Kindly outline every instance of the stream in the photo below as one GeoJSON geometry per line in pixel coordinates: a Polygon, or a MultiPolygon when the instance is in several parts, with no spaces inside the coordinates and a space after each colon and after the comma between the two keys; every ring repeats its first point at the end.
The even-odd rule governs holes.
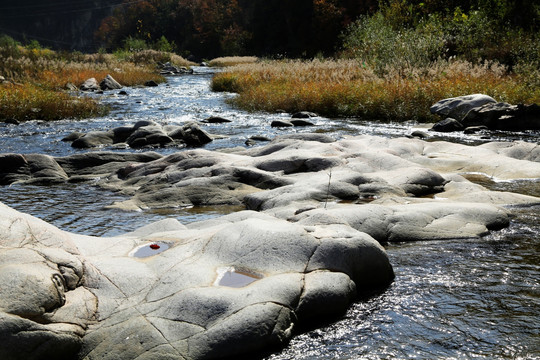
{"type": "MultiPolygon", "coordinates": [[[[392,285],[382,293],[355,302],[342,318],[321,328],[305,330],[295,336],[287,347],[267,356],[269,360],[292,359],[540,359],[540,207],[513,208],[514,217],[510,227],[478,240],[432,241],[386,245],[396,276],[392,285]]],[[[365,121],[316,117],[311,119],[315,126],[302,128],[271,128],[272,119],[290,119],[290,114],[251,113],[235,109],[225,101],[235,94],[210,92],[209,85],[213,72],[207,68],[195,68],[195,74],[168,78],[168,83],[155,87],[129,88],[127,97],[109,91],[100,100],[112,108],[108,116],[87,120],[65,120],[53,122],[31,121],[16,125],[0,123],[0,153],[38,153],[56,156],[65,156],[88,150],[76,150],[60,139],[74,131],[86,132],[133,124],[140,120],[153,120],[163,125],[203,120],[213,115],[230,119],[232,123],[200,125],[208,133],[228,136],[205,145],[205,149],[211,150],[242,146],[249,137],[259,135],[270,137],[297,132],[320,132],[339,138],[350,135],[366,134],[389,137],[406,136],[417,130],[428,131],[422,124],[365,121]]],[[[115,236],[164,218],[174,217],[184,224],[238,211],[239,207],[208,207],[130,212],[107,209],[107,205],[127,198],[89,184],[68,184],[52,186],[16,185],[1,188],[1,201],[18,210],[38,217],[64,230],[94,236],[115,236]]],[[[443,134],[439,139],[469,144],[478,144],[489,141],[509,141],[520,140],[538,142],[540,134],[533,132],[491,134],[487,137],[479,135],[443,134]]],[[[492,189],[540,196],[540,182],[488,182],[481,185],[492,189]]],[[[183,149],[171,147],[151,149],[162,154],[170,154],[183,149]]],[[[136,151],[142,150],[102,148],[97,150],[136,151]]]]}

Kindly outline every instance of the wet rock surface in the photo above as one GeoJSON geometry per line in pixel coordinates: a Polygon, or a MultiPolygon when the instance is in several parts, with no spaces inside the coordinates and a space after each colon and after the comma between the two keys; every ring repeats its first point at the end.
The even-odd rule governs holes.
{"type": "Polygon", "coordinates": [[[121,89],[123,86],[114,79],[111,75],[107,75],[100,83],[99,86],[101,90],[112,90],[121,89]]]}
{"type": "Polygon", "coordinates": [[[536,130],[540,129],[540,106],[535,104],[527,105],[520,104],[516,105],[512,105],[505,103],[490,103],[477,108],[471,109],[463,119],[463,123],[465,127],[474,126],[484,126],[492,130],[508,130],[512,131],[529,130],[536,130]]]}
{"type": "Polygon", "coordinates": [[[186,146],[198,147],[213,141],[213,137],[205,131],[195,122],[188,122],[182,125],[171,125],[163,126],[153,121],[140,121],[132,126],[125,126],[119,127],[106,131],[93,131],[83,134],[76,132],[69,134],[61,140],[66,141],[71,141],[74,148],[84,149],[124,144],[132,148],[155,147],[175,146],[180,148],[186,146]]]}
{"type": "Polygon", "coordinates": [[[445,119],[435,124],[431,130],[442,132],[460,131],[480,126],[490,130],[518,131],[529,130],[536,130],[540,129],[540,106],[536,104],[527,105],[523,104],[514,105],[495,101],[494,99],[486,95],[478,94],[470,95],[446,99],[440,101],[433,105],[430,110],[433,114],[437,114],[445,119]]]}
{"type": "MultiPolygon", "coordinates": [[[[12,349],[24,347],[32,358],[162,358],[206,359],[239,356],[281,345],[289,340],[296,325],[342,314],[357,294],[389,285],[394,272],[380,243],[479,237],[508,225],[511,210],[500,206],[539,204],[540,198],[506,192],[491,191],[464,178],[468,173],[481,174],[494,180],[540,179],[540,149],[537,144],[518,142],[470,146],[405,138],[387,139],[370,136],[353,137],[337,141],[323,134],[296,134],[277,138],[259,147],[213,151],[195,149],[164,156],[154,153],[127,154],[108,152],[91,152],[64,157],[12,154],[0,154],[1,184],[94,180],[95,184],[127,194],[131,199],[111,205],[124,210],[216,204],[244,204],[248,210],[184,226],[171,218],[113,238],[90,237],[64,232],[42,221],[0,204],[0,279],[10,279],[0,290],[0,333],[4,340],[0,346],[0,358],[13,359],[12,349]],[[228,271],[229,276],[245,276],[237,282],[221,282],[228,271]]],[[[137,129],[155,125],[141,122],[137,129]]]]}
{"type": "Polygon", "coordinates": [[[430,107],[430,112],[445,118],[449,117],[460,121],[471,109],[480,107],[486,104],[495,103],[497,101],[488,95],[480,94],[474,94],[445,99],[439,101],[430,107]]]}
{"type": "Polygon", "coordinates": [[[393,280],[393,272],[383,248],[368,235],[348,228],[341,232],[313,231],[318,227],[294,224],[268,215],[245,211],[210,221],[191,224],[187,228],[171,218],[115,238],[95,238],[65,233],[41,221],[0,204],[1,219],[0,228],[0,279],[7,280],[0,291],[0,331],[3,341],[0,347],[2,359],[20,358],[18,354],[36,358],[124,359],[137,357],[202,359],[232,357],[281,345],[290,339],[294,327],[298,322],[323,316],[336,316],[345,310],[357,293],[388,285],[393,280]],[[250,282],[232,284],[219,282],[219,269],[224,267],[255,274],[250,282]],[[153,245],[156,254],[142,257],[133,256],[134,250],[153,245]],[[168,244],[168,249],[158,252],[159,245],[168,244]],[[23,347],[22,352],[10,352],[23,347]]]}
{"type": "MultiPolygon", "coordinates": [[[[380,202],[390,198],[408,198],[424,202],[433,201],[433,198],[451,200],[473,199],[473,201],[500,204],[513,203],[526,203],[533,200],[517,194],[495,194],[473,186],[462,178],[460,174],[481,173],[490,178],[502,180],[536,178],[540,170],[537,145],[523,142],[507,143],[491,143],[479,146],[470,146],[441,142],[427,142],[416,139],[388,139],[364,136],[337,141],[323,134],[294,134],[277,138],[263,146],[247,149],[229,149],[222,151],[195,149],[164,156],[154,153],[124,154],[120,153],[94,152],[57,158],[45,155],[32,155],[6,154],[0,155],[0,164],[3,170],[0,176],[1,184],[22,183],[45,183],[97,179],[100,186],[129,195],[132,199],[110,206],[127,210],[208,205],[244,205],[249,209],[262,211],[295,204],[319,204],[323,202],[346,202],[361,203],[375,200],[380,202]],[[464,187],[464,192],[459,194],[458,187],[464,187]]],[[[138,134],[145,136],[148,129],[155,135],[154,125],[142,123],[135,126],[136,130],[129,135],[128,142],[138,134]]],[[[180,128],[173,131],[184,131],[180,128]]]]}

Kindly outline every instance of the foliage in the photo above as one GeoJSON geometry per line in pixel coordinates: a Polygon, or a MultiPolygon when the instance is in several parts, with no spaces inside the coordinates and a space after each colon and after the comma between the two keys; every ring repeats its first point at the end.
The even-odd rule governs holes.
{"type": "Polygon", "coordinates": [[[350,26],[344,40],[344,56],[357,58],[368,63],[379,73],[384,73],[386,68],[395,69],[405,69],[409,67],[416,67],[425,66],[443,56],[445,52],[445,46],[444,35],[437,24],[435,19],[421,27],[415,29],[405,28],[401,30],[395,30],[387,21],[381,12],[369,17],[363,17],[350,26]]]}
{"type": "Polygon", "coordinates": [[[435,0],[415,5],[405,0],[390,0],[373,16],[363,16],[349,26],[343,36],[343,56],[361,59],[382,74],[386,68],[426,67],[441,59],[447,60],[457,58],[473,63],[480,63],[484,61],[497,61],[507,66],[510,71],[518,64],[523,64],[523,59],[537,63],[538,53],[534,45],[540,40],[537,33],[510,26],[504,20],[509,12],[508,7],[498,6],[490,7],[486,5],[489,1],[477,1],[484,6],[464,11],[459,6],[439,12],[429,12],[425,9],[434,7],[435,0]]]}
{"type": "Polygon", "coordinates": [[[145,0],[134,2],[130,0],[125,0],[124,5],[117,8],[113,15],[103,20],[96,36],[107,48],[114,49],[122,46],[122,41],[130,37],[141,39],[150,44],[163,37],[176,44],[176,50],[180,53],[189,52],[207,58],[214,58],[220,56],[236,56],[250,54],[285,54],[293,56],[315,54],[319,52],[329,53],[334,51],[337,37],[345,25],[349,23],[360,14],[376,7],[377,0],[300,0],[288,2],[281,0],[145,0]]]}
{"type": "Polygon", "coordinates": [[[140,51],[147,50],[149,47],[147,43],[144,39],[137,38],[129,36],[123,42],[123,49],[126,51],[131,53],[140,51]]]}
{"type": "MultiPolygon", "coordinates": [[[[497,52],[498,38],[505,37],[504,41],[510,44],[513,35],[506,36],[507,32],[533,34],[540,29],[540,3],[526,0],[421,0],[300,0],[287,2],[279,0],[144,0],[135,2],[124,0],[124,6],[118,7],[113,15],[103,21],[96,37],[110,49],[120,47],[123,40],[130,37],[144,40],[149,48],[157,49],[155,43],[163,37],[174,42],[179,53],[189,52],[206,58],[252,54],[288,57],[312,57],[317,54],[330,55],[340,48],[339,35],[347,29],[346,43],[355,42],[349,38],[359,31],[375,31],[384,42],[397,38],[398,43],[393,47],[403,56],[426,50],[428,59],[439,56],[443,58],[464,53],[470,62],[478,58],[494,60],[490,56],[506,56],[497,52]],[[411,51],[403,48],[403,42],[419,39],[411,51]],[[359,18],[358,30],[348,27],[359,18]],[[381,30],[374,25],[384,25],[381,30]]],[[[392,51],[391,44],[385,43],[380,46],[382,53],[392,51]]],[[[374,33],[370,38],[377,39],[374,33]]],[[[503,48],[510,46],[505,43],[503,48]]]]}
{"type": "Polygon", "coordinates": [[[7,58],[10,57],[18,57],[20,54],[20,43],[16,41],[12,38],[6,35],[2,34],[0,34],[0,56],[7,58]]]}
{"type": "Polygon", "coordinates": [[[154,66],[158,63],[164,63],[169,62],[176,66],[180,66],[189,67],[195,65],[195,63],[191,62],[176,54],[168,52],[153,50],[149,49],[135,52],[121,51],[117,51],[113,53],[116,58],[125,62],[129,62],[133,63],[137,65],[148,66],[154,66]]]}
{"type": "Polygon", "coordinates": [[[154,49],[158,51],[171,53],[175,51],[176,50],[176,46],[174,42],[169,42],[165,36],[161,36],[159,40],[158,39],[154,45],[154,49]]]}

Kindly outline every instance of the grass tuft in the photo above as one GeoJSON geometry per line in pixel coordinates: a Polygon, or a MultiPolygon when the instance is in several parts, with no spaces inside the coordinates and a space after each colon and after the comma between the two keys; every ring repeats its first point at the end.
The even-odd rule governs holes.
{"type": "Polygon", "coordinates": [[[231,56],[227,57],[220,57],[209,61],[208,65],[212,67],[228,67],[243,64],[249,64],[258,62],[260,60],[256,57],[252,56],[231,56]]]}

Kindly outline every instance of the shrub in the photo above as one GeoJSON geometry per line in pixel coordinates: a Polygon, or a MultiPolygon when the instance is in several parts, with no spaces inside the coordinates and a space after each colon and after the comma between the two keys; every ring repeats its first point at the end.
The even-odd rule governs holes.
{"type": "Polygon", "coordinates": [[[342,36],[343,44],[343,56],[362,59],[380,73],[384,73],[385,68],[414,67],[426,67],[439,59],[447,60],[454,57],[473,63],[480,63],[484,61],[496,61],[508,66],[510,70],[523,58],[537,58],[537,52],[530,47],[538,43],[538,33],[528,32],[516,27],[511,27],[503,21],[509,10],[499,2],[491,7],[485,4],[481,7],[464,12],[459,6],[442,12],[429,12],[425,9],[429,4],[412,5],[407,1],[392,0],[371,16],[363,16],[349,26],[342,36]]]}
{"type": "Polygon", "coordinates": [[[395,30],[380,12],[370,17],[364,16],[350,26],[344,36],[344,56],[360,59],[366,62],[380,74],[384,74],[387,68],[395,69],[413,67],[424,67],[444,56],[446,50],[444,33],[439,19],[435,16],[423,22],[416,28],[404,28],[400,30],[395,30]]]}
{"type": "Polygon", "coordinates": [[[154,43],[153,48],[158,51],[171,53],[175,51],[176,50],[176,46],[174,42],[169,42],[164,35],[159,40],[154,43]]]}
{"type": "Polygon", "coordinates": [[[5,57],[3,58],[14,57],[19,57],[20,55],[20,43],[19,43],[12,38],[6,35],[2,34],[1,36],[0,34],[0,56],[5,57]]]}
{"type": "Polygon", "coordinates": [[[136,38],[129,36],[123,42],[123,49],[128,52],[136,52],[144,50],[148,50],[149,46],[144,39],[136,38]]]}

